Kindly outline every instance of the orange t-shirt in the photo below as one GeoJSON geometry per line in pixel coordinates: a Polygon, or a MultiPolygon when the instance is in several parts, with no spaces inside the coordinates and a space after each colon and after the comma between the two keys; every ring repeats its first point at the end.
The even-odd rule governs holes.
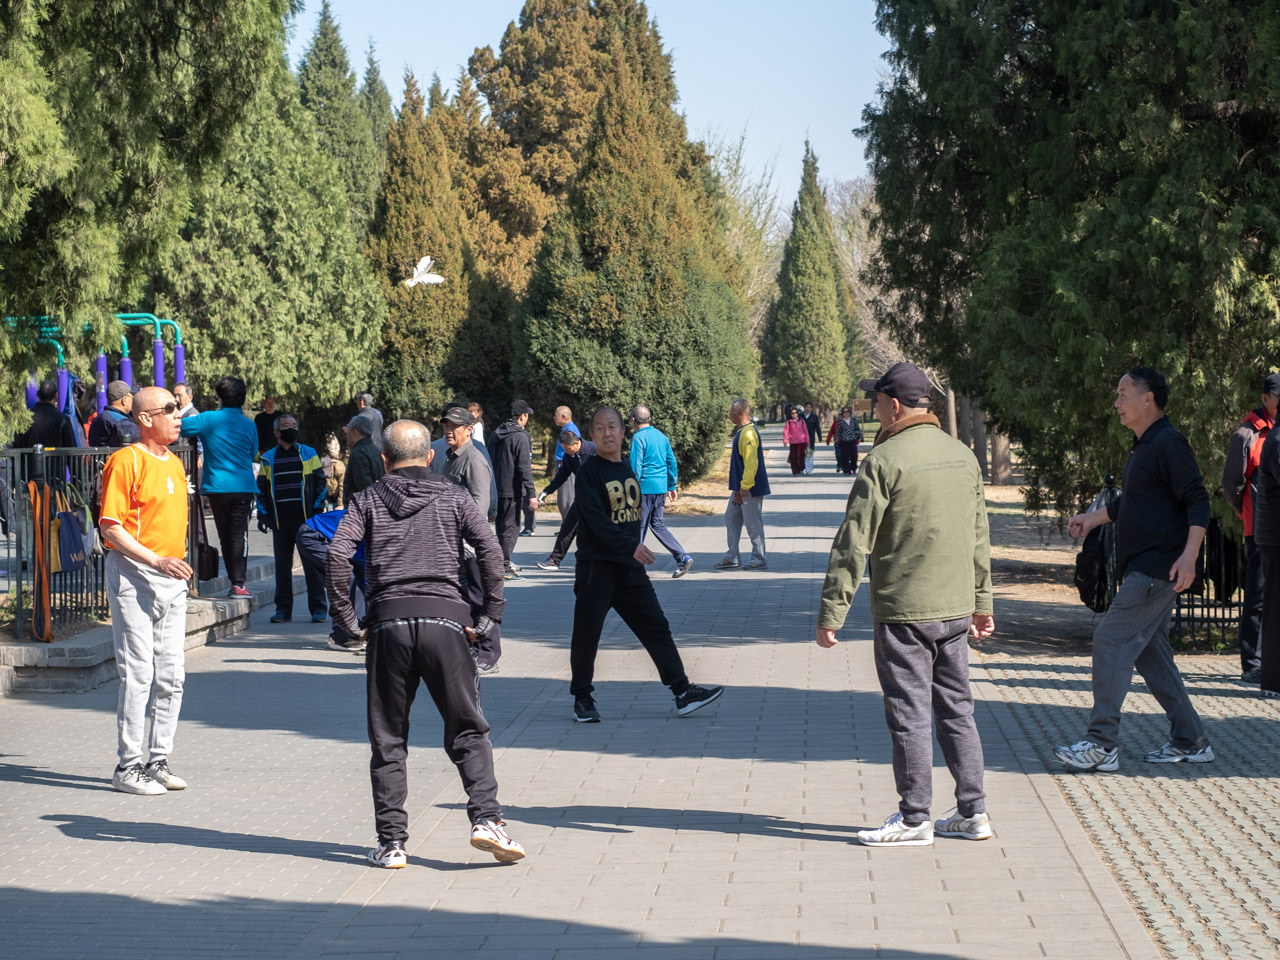
{"type": "MultiPolygon", "coordinates": [[[[154,456],[137,443],[120,449],[109,456],[104,467],[100,521],[115,520],[140,543],[162,557],[185,558],[188,516],[187,480],[181,459],[167,450],[162,458],[154,456]]],[[[114,547],[105,537],[106,546],[114,547]]]]}

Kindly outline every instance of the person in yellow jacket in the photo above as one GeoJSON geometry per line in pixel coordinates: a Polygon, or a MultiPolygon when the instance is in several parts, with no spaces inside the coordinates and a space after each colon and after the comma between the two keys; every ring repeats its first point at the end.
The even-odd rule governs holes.
{"type": "MultiPolygon", "coordinates": [[[[293,563],[295,542],[299,529],[309,517],[323,510],[326,488],[322,464],[315,450],[298,442],[298,422],[292,415],[281,413],[275,418],[273,429],[278,445],[261,455],[258,479],[258,523],[260,531],[272,531],[276,578],[275,612],[270,619],[272,623],[288,622],[292,619],[293,597],[293,563]]],[[[323,576],[304,566],[312,623],[324,622],[328,616],[323,576]]]]}

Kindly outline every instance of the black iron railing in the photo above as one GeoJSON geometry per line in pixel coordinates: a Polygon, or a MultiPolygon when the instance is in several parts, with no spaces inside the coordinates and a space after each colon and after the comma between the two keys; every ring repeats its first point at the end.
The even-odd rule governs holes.
{"type": "MultiPolygon", "coordinates": [[[[31,624],[33,604],[43,604],[44,583],[47,579],[49,624],[55,631],[71,624],[105,619],[108,613],[102,550],[87,552],[83,568],[51,573],[51,552],[59,549],[52,532],[59,503],[65,503],[72,513],[83,510],[90,527],[96,519],[91,512],[99,494],[102,467],[114,448],[37,448],[0,449],[0,627],[18,640],[32,639],[31,624]],[[32,483],[36,484],[36,496],[46,498],[51,507],[37,518],[33,509],[32,483]],[[37,556],[36,543],[46,546],[37,556]]],[[[185,440],[171,447],[190,476],[194,450],[185,440]]],[[[195,513],[190,510],[186,556],[193,567],[195,513]]],[[[75,522],[65,517],[61,522],[75,522]]]]}
{"type": "Polygon", "coordinates": [[[1216,519],[1211,521],[1201,551],[1199,569],[1203,572],[1192,589],[1178,596],[1175,607],[1173,630],[1183,636],[1228,641],[1235,639],[1235,626],[1241,614],[1246,567],[1246,556],[1243,544],[1224,532],[1216,519]]]}

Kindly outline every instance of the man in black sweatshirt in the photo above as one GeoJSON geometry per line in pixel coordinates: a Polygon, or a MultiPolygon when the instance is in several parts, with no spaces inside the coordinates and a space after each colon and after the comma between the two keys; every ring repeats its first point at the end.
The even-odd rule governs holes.
{"type": "Polygon", "coordinates": [[[654,563],[656,557],[641,541],[640,487],[629,465],[622,457],[623,420],[619,411],[605,406],[597,410],[591,419],[591,433],[597,452],[578,469],[575,508],[579,517],[577,561],[575,571],[575,605],[571,652],[571,692],[574,697],[574,719],[581,723],[601,721],[592,696],[594,665],[604,621],[610,609],[614,609],[639,640],[657,666],[660,679],[675,695],[677,713],[684,717],[721,697],[723,686],[701,687],[688,681],[668,623],[643,566],[654,563]]]}
{"type": "MultiPolygon", "coordinates": [[[[537,498],[539,504],[544,503],[548,496],[556,493],[568,482],[574,479],[583,462],[595,454],[596,447],[592,441],[582,439],[578,434],[566,429],[560,435],[559,440],[563,455],[559,468],[554,478],[537,498]]],[[[562,508],[561,524],[551,553],[548,559],[537,564],[540,569],[547,570],[558,569],[576,536],[578,521],[575,500],[570,496],[567,507],[562,508]]],[[[558,502],[565,496],[562,492],[558,502]]]]}
{"type": "Polygon", "coordinates": [[[372,751],[370,768],[379,845],[367,854],[371,864],[401,868],[407,863],[406,761],[409,712],[420,682],[424,682],[444,721],[444,749],[459,771],[468,799],[472,846],[492,853],[499,862],[523,859],[525,850],[506,834],[500,813],[488,725],[479,706],[476,666],[468,647],[501,620],[503,608],[501,551],[482,513],[465,489],[430,471],[430,431],[415,421],[399,420],[385,429],[381,455],[388,472],[372,486],[354,495],[331,543],[325,572],[333,620],[352,636],[360,633],[349,595],[350,561],[362,540],[365,544],[367,667],[367,718],[372,751]],[[475,551],[484,593],[480,615],[474,621],[459,573],[465,542],[475,551]]]}
{"type": "Polygon", "coordinates": [[[511,418],[494,431],[490,453],[497,491],[496,528],[505,564],[505,579],[522,580],[518,568],[511,563],[511,556],[520,532],[520,522],[524,505],[536,510],[537,504],[535,495],[531,464],[531,441],[525,427],[531,413],[529,405],[520,399],[511,404],[511,418]]]}

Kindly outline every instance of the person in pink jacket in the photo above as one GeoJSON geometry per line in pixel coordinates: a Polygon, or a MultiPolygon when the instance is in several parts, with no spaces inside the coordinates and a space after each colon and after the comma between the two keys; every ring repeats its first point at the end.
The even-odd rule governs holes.
{"type": "Polygon", "coordinates": [[[784,427],[783,444],[789,447],[789,462],[793,476],[804,473],[805,460],[810,438],[807,423],[799,417],[799,407],[791,407],[784,427]]]}

